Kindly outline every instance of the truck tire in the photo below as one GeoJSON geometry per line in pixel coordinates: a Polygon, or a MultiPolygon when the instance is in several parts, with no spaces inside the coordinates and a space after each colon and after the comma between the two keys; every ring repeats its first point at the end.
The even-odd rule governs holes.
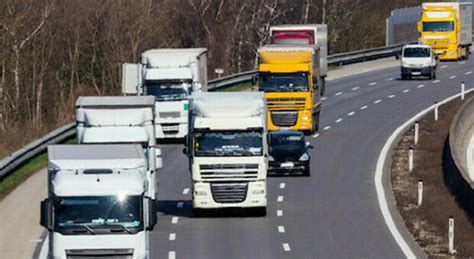
{"type": "Polygon", "coordinates": [[[321,81],[321,96],[324,96],[325,92],[325,88],[326,84],[325,82],[325,78],[322,78],[321,81]]]}
{"type": "Polygon", "coordinates": [[[318,111],[313,118],[313,126],[314,132],[312,133],[319,131],[320,119],[320,111],[318,111]]]}

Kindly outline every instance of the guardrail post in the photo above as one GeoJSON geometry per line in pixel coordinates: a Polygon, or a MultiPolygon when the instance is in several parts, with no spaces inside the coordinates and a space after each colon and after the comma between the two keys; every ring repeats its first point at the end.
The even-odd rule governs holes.
{"type": "Polygon", "coordinates": [[[438,121],[439,115],[438,117],[438,112],[439,106],[438,102],[433,103],[435,104],[434,113],[434,120],[437,121],[438,121]]]}
{"type": "Polygon", "coordinates": [[[419,124],[417,120],[414,125],[414,144],[417,145],[419,136],[419,124]]]}
{"type": "Polygon", "coordinates": [[[409,172],[410,174],[413,170],[413,163],[414,151],[412,146],[410,146],[408,155],[409,157],[408,156],[409,160],[409,172]]]}
{"type": "Polygon", "coordinates": [[[451,215],[448,220],[448,249],[450,254],[456,254],[457,252],[454,248],[454,219],[451,215]]]}
{"type": "Polygon", "coordinates": [[[464,80],[461,84],[461,100],[464,100],[465,98],[465,85],[464,80]]]}
{"type": "Polygon", "coordinates": [[[424,181],[420,180],[418,182],[418,193],[417,197],[418,197],[417,201],[417,205],[420,206],[422,205],[423,195],[423,182],[424,181]]]}

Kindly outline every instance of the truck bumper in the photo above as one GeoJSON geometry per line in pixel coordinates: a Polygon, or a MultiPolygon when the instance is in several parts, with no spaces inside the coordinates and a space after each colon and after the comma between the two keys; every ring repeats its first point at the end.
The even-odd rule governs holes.
{"type": "Polygon", "coordinates": [[[242,183],[223,183],[215,182],[211,183],[207,182],[197,182],[193,183],[193,208],[198,209],[208,209],[231,208],[243,208],[266,207],[267,203],[266,190],[266,181],[258,181],[254,182],[247,182],[244,189],[242,183]],[[233,202],[230,200],[236,200],[233,202]]]}
{"type": "Polygon", "coordinates": [[[159,124],[155,124],[155,137],[158,139],[181,138],[185,138],[188,132],[188,124],[186,123],[163,123],[159,124]]]}
{"type": "Polygon", "coordinates": [[[309,131],[313,128],[312,124],[313,116],[312,111],[307,110],[293,111],[277,111],[273,110],[268,112],[268,128],[270,131],[284,129],[291,129],[301,131],[309,131]]]}
{"type": "Polygon", "coordinates": [[[405,76],[431,76],[431,75],[433,71],[433,67],[412,68],[411,68],[403,67],[401,69],[401,74],[405,76]]]}

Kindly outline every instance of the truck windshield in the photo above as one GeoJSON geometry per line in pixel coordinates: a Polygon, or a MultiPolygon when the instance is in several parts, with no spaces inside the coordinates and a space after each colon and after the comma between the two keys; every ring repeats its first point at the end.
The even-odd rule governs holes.
{"type": "Polygon", "coordinates": [[[213,131],[195,132],[195,142],[194,147],[196,156],[262,156],[262,132],[257,130],[253,130],[251,131],[213,131]]]}
{"type": "Polygon", "coordinates": [[[454,29],[454,22],[452,21],[444,21],[442,22],[423,22],[423,31],[426,32],[440,32],[453,31],[454,29]]]}
{"type": "Polygon", "coordinates": [[[54,206],[54,215],[55,229],[61,230],[86,230],[93,233],[99,229],[115,229],[119,226],[119,231],[124,231],[129,232],[131,228],[139,228],[142,224],[142,196],[89,196],[67,197],[62,197],[55,199],[54,206]]]}
{"type": "Polygon", "coordinates": [[[308,73],[260,73],[260,78],[259,83],[260,91],[269,92],[305,92],[309,90],[308,81],[308,73]]]}
{"type": "Polygon", "coordinates": [[[428,48],[405,48],[403,53],[403,57],[409,57],[407,58],[417,57],[415,58],[422,57],[430,57],[430,49],[428,48]]]}
{"type": "Polygon", "coordinates": [[[150,81],[146,82],[146,94],[155,96],[155,99],[158,101],[181,100],[188,99],[191,94],[192,90],[192,82],[189,80],[184,80],[182,81],[150,81]]]}

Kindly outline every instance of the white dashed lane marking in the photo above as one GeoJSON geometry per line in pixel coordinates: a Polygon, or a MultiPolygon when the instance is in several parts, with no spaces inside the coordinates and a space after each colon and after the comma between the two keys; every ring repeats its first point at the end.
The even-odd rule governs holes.
{"type": "Polygon", "coordinates": [[[349,116],[353,116],[355,113],[355,111],[351,111],[353,112],[350,112],[346,115],[349,116]]]}
{"type": "Polygon", "coordinates": [[[472,74],[472,71],[468,71],[464,74],[467,75],[472,74]]]}
{"type": "Polygon", "coordinates": [[[175,216],[173,216],[171,220],[172,225],[173,224],[177,224],[179,220],[179,217],[175,216]]]}
{"type": "Polygon", "coordinates": [[[185,195],[187,195],[189,193],[190,189],[189,188],[185,188],[182,193],[185,195]]]}
{"type": "Polygon", "coordinates": [[[323,101],[327,100],[327,97],[321,97],[321,101],[323,101]]]}
{"type": "Polygon", "coordinates": [[[397,95],[392,95],[394,94],[388,96],[389,100],[390,99],[395,97],[397,95]]]}
{"type": "Polygon", "coordinates": [[[174,251],[169,251],[168,254],[168,259],[176,259],[176,252],[174,251]]]}
{"type": "Polygon", "coordinates": [[[343,94],[343,92],[339,92],[335,93],[335,96],[338,96],[343,94]]]}
{"type": "Polygon", "coordinates": [[[433,83],[436,84],[440,82],[440,80],[434,80],[433,83]]]}
{"type": "Polygon", "coordinates": [[[442,65],[441,68],[443,68],[443,69],[448,67],[448,65],[442,65]]]}
{"type": "Polygon", "coordinates": [[[281,233],[285,233],[285,227],[283,226],[278,226],[278,232],[281,233]]]}
{"type": "Polygon", "coordinates": [[[283,215],[283,211],[281,210],[277,210],[276,214],[277,214],[278,217],[282,217],[283,215]]]}
{"type": "Polygon", "coordinates": [[[169,240],[171,241],[175,241],[176,239],[176,234],[174,233],[170,233],[169,236],[169,240]]]}
{"type": "Polygon", "coordinates": [[[319,135],[319,133],[317,133],[313,135],[313,138],[317,138],[319,135]]]}
{"type": "Polygon", "coordinates": [[[374,104],[377,104],[383,101],[379,99],[375,101],[374,100],[374,104]]]}
{"type": "Polygon", "coordinates": [[[282,244],[284,251],[288,252],[291,251],[290,245],[288,243],[284,243],[282,244]]]}
{"type": "Polygon", "coordinates": [[[356,91],[360,89],[360,87],[354,87],[350,90],[355,91],[356,91]]]}
{"type": "Polygon", "coordinates": [[[344,119],[340,118],[336,120],[335,123],[339,123],[344,119]]]}
{"type": "Polygon", "coordinates": [[[328,130],[332,127],[331,126],[327,126],[322,129],[326,131],[328,130]]]}
{"type": "Polygon", "coordinates": [[[278,196],[277,201],[279,202],[283,202],[284,198],[284,196],[280,196],[282,195],[278,196]]]}
{"type": "Polygon", "coordinates": [[[422,85],[418,85],[417,88],[422,88],[426,85],[420,84],[422,85]]]}
{"type": "Polygon", "coordinates": [[[372,82],[368,84],[371,86],[373,86],[377,84],[377,82],[372,82]]]}
{"type": "Polygon", "coordinates": [[[406,93],[407,93],[411,90],[408,89],[406,89],[401,92],[406,93]]]}
{"type": "Polygon", "coordinates": [[[285,189],[286,185],[286,183],[282,183],[284,182],[280,183],[279,188],[281,189],[285,189]]]}
{"type": "Polygon", "coordinates": [[[458,76],[455,75],[453,75],[448,78],[450,79],[454,79],[458,76]]]}
{"type": "Polygon", "coordinates": [[[368,107],[369,106],[365,105],[359,108],[362,110],[364,110],[368,108],[368,107]]]}
{"type": "Polygon", "coordinates": [[[392,77],[388,78],[387,77],[386,81],[393,81],[395,79],[392,77]]]}

